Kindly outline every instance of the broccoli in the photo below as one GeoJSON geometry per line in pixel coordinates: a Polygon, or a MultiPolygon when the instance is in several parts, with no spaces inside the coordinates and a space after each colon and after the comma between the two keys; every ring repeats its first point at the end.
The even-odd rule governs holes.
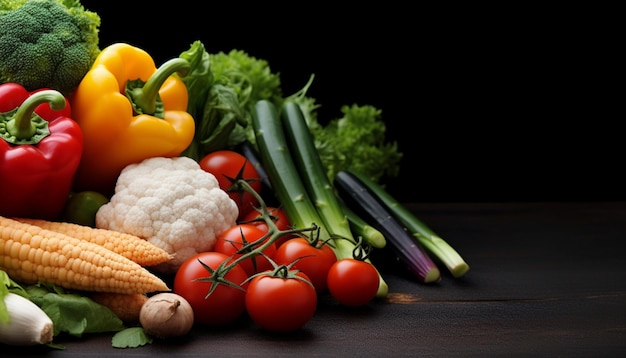
{"type": "Polygon", "coordinates": [[[100,52],[98,32],[100,24],[100,16],[96,13],[85,10],[79,0],[0,0],[0,83],[13,82],[20,84],[29,90],[44,88],[52,88],[67,96],[76,88],[93,63],[100,52]]]}

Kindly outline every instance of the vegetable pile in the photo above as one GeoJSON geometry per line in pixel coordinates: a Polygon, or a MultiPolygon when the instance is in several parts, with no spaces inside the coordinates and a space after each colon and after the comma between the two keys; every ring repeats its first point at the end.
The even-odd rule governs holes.
{"type": "Polygon", "coordinates": [[[159,67],[144,49],[121,42],[100,48],[98,42],[99,15],[84,9],[78,0],[0,0],[0,187],[11,187],[0,203],[0,344],[47,346],[60,349],[65,335],[80,337],[89,333],[111,333],[114,348],[131,348],[184,336],[193,328],[233,324],[245,314],[260,328],[278,334],[299,330],[315,315],[320,295],[327,295],[344,307],[361,307],[385,298],[391,290],[371,253],[389,246],[412,278],[423,285],[442,281],[439,263],[443,264],[453,278],[462,278],[470,268],[457,251],[386,192],[381,179],[398,175],[401,153],[396,142],[386,142],[381,110],[369,105],[344,105],[339,118],[318,119],[316,99],[306,96],[314,76],[296,93],[284,95],[278,74],[271,71],[268,63],[239,50],[209,54],[199,40],[159,67]],[[26,332],[15,336],[16,328],[26,332]]]}

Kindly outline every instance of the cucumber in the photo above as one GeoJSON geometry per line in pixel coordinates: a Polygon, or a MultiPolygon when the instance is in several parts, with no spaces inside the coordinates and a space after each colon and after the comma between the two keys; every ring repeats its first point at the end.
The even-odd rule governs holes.
{"type": "Polygon", "coordinates": [[[315,208],[301,180],[296,166],[290,153],[277,110],[274,104],[267,100],[259,100],[253,108],[251,121],[254,131],[260,159],[269,179],[274,193],[294,228],[302,229],[317,225],[320,229],[320,239],[325,241],[331,238],[315,208]]]}
{"type": "Polygon", "coordinates": [[[314,141],[303,114],[298,104],[292,101],[285,101],[280,116],[288,146],[293,155],[293,159],[305,188],[326,228],[338,247],[341,258],[352,257],[352,250],[356,241],[353,236],[347,217],[339,203],[333,187],[327,176],[325,168],[314,145],[314,141]]]}
{"type": "Polygon", "coordinates": [[[463,276],[468,272],[470,268],[468,264],[454,248],[420,220],[410,211],[389,194],[383,187],[360,173],[353,171],[349,171],[352,175],[356,176],[387,209],[417,240],[429,253],[441,261],[451,273],[454,278],[459,278],[463,276]]]}
{"type": "MultiPolygon", "coordinates": [[[[316,150],[306,146],[295,148],[290,147],[278,112],[274,104],[267,100],[260,100],[255,105],[252,112],[252,124],[255,134],[260,159],[276,196],[294,228],[305,228],[310,227],[314,224],[320,227],[319,239],[323,241],[332,241],[334,251],[338,259],[351,257],[356,244],[350,230],[348,221],[344,213],[339,215],[347,227],[347,232],[341,232],[341,236],[335,233],[331,236],[329,229],[310,196],[322,193],[328,201],[328,195],[332,194],[336,202],[337,198],[333,192],[323,191],[328,189],[332,190],[325,171],[318,166],[313,166],[318,171],[299,171],[299,167],[294,157],[300,162],[309,163],[315,161],[316,150]],[[318,187],[308,193],[306,185],[320,186],[327,185],[326,189],[318,187]],[[293,157],[289,151],[294,151],[293,157]]],[[[312,146],[312,140],[308,127],[299,126],[296,133],[296,127],[289,130],[291,138],[296,138],[304,141],[309,140],[312,146]]],[[[380,284],[377,294],[378,298],[386,297],[388,293],[388,285],[379,273],[380,284]]],[[[283,108],[287,112],[285,116],[297,115],[302,116],[299,107],[294,103],[283,108]]]]}

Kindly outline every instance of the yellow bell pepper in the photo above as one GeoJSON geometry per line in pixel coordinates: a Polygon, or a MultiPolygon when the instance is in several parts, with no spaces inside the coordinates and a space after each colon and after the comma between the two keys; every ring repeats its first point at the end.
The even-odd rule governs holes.
{"type": "Polygon", "coordinates": [[[195,124],[192,115],[187,112],[188,96],[185,84],[173,74],[186,75],[190,67],[189,62],[181,58],[174,58],[157,69],[153,59],[146,51],[125,43],[116,43],[103,49],[75,91],[70,97],[72,116],[82,129],[84,136],[84,146],[83,155],[75,177],[74,191],[94,190],[109,195],[114,191],[116,181],[123,168],[130,164],[140,162],[146,158],[159,156],[170,157],[179,156],[194,139],[195,124]]]}

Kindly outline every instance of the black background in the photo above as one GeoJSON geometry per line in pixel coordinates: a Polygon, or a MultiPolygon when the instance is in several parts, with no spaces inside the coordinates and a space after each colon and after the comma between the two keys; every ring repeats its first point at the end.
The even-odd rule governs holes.
{"type": "Polygon", "coordinates": [[[310,5],[254,5],[238,2],[223,3],[180,0],[175,2],[119,1],[83,0],[83,6],[101,15],[100,46],[104,47],[114,42],[126,42],[148,50],[158,65],[188,49],[193,41],[201,40],[210,53],[240,49],[255,57],[267,60],[273,72],[279,72],[285,94],[299,90],[313,72],[317,77],[308,93],[322,105],[319,115],[321,121],[339,116],[340,106],[346,104],[369,104],[381,109],[389,141],[396,141],[404,154],[399,177],[382,181],[399,201],[439,202],[446,201],[563,201],[624,200],[623,147],[623,109],[616,106],[624,101],[618,93],[623,85],[612,68],[619,49],[611,40],[618,24],[610,20],[611,9],[563,8],[466,7],[457,5],[427,6],[361,5],[357,8],[310,5]]]}

